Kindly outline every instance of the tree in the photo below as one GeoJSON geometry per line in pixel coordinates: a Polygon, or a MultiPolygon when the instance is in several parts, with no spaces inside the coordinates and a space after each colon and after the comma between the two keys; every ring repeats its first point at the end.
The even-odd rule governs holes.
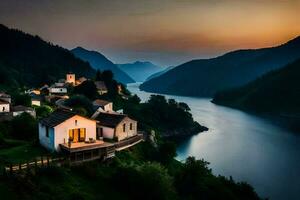
{"type": "Polygon", "coordinates": [[[152,163],[148,162],[137,166],[129,166],[131,165],[122,166],[115,170],[115,174],[113,176],[112,180],[114,187],[128,197],[128,199],[141,200],[139,199],[150,200],[154,199],[159,200],[167,200],[176,199],[176,194],[173,185],[173,180],[164,167],[157,163],[152,163]]]}
{"type": "Polygon", "coordinates": [[[164,141],[159,147],[159,154],[158,152],[160,162],[164,164],[169,164],[177,154],[176,151],[176,144],[174,142],[164,141]]]}
{"type": "Polygon", "coordinates": [[[100,70],[98,69],[97,68],[95,79],[95,81],[101,81],[102,79],[102,75],[100,70]]]}
{"type": "Polygon", "coordinates": [[[180,108],[187,112],[191,110],[189,106],[185,103],[183,102],[179,102],[178,104],[180,108]]]}
{"type": "Polygon", "coordinates": [[[70,107],[73,108],[74,111],[85,116],[89,116],[93,114],[93,106],[91,101],[86,97],[82,95],[75,95],[77,96],[73,96],[69,99],[65,101],[65,105],[70,107]]]}
{"type": "Polygon", "coordinates": [[[75,87],[74,89],[74,93],[76,94],[80,94],[85,96],[89,98],[89,99],[93,99],[97,98],[98,94],[98,92],[96,86],[93,81],[88,80],[86,81],[85,81],[81,84],[75,87]]]}
{"type": "Polygon", "coordinates": [[[112,71],[108,70],[104,70],[102,74],[102,78],[103,80],[106,84],[110,84],[113,80],[113,75],[112,71]]]}
{"type": "Polygon", "coordinates": [[[18,105],[29,106],[27,107],[31,106],[31,97],[27,94],[22,94],[16,93],[18,94],[13,94],[12,97],[14,105],[18,105]]]}

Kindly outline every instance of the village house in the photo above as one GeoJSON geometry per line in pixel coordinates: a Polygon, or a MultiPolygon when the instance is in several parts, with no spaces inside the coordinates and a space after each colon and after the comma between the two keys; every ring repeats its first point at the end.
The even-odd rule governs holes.
{"type": "Polygon", "coordinates": [[[49,90],[49,95],[66,95],[67,93],[67,88],[66,88],[64,83],[56,83],[52,85],[52,86],[48,88],[49,90]]]}
{"type": "Polygon", "coordinates": [[[21,114],[26,112],[27,113],[31,115],[32,117],[36,118],[36,113],[34,109],[33,108],[20,105],[16,106],[13,106],[11,110],[13,118],[14,117],[21,115],[21,114]]]}
{"type": "Polygon", "coordinates": [[[93,104],[94,110],[98,111],[107,112],[113,112],[113,103],[105,100],[97,99],[93,101],[93,104]]]}
{"type": "Polygon", "coordinates": [[[11,96],[5,93],[1,92],[0,95],[0,113],[9,113],[10,111],[11,96]]]}
{"type": "Polygon", "coordinates": [[[41,96],[34,93],[33,93],[30,95],[31,99],[31,105],[40,106],[41,106],[41,98],[42,100],[41,96]]]}
{"type": "Polygon", "coordinates": [[[97,81],[93,82],[95,83],[97,90],[100,96],[101,95],[102,95],[108,92],[107,88],[104,82],[105,81],[97,81]]]}
{"type": "Polygon", "coordinates": [[[126,116],[113,116],[109,119],[102,116],[98,116],[103,120],[102,124],[93,119],[90,119],[79,115],[69,110],[63,109],[58,109],[52,113],[47,117],[39,121],[39,140],[41,145],[50,151],[55,152],[60,152],[68,158],[71,163],[81,162],[99,159],[106,159],[114,156],[115,152],[128,148],[142,141],[143,139],[142,135],[137,133],[136,121],[132,120],[126,116]],[[118,138],[115,142],[109,142],[103,139],[105,138],[110,139],[114,139],[118,138]]]}
{"type": "Polygon", "coordinates": [[[9,113],[10,111],[10,103],[1,99],[0,100],[0,113],[9,113]]]}
{"type": "Polygon", "coordinates": [[[30,90],[26,90],[25,93],[25,94],[29,94],[30,96],[31,94],[40,95],[41,94],[40,89],[28,89],[30,90]]]}
{"type": "Polygon", "coordinates": [[[99,112],[97,116],[93,116],[93,119],[97,120],[97,138],[104,138],[119,141],[130,138],[137,135],[138,134],[137,129],[137,121],[134,120],[130,118],[126,115],[117,113],[113,113],[99,112]]]}
{"type": "Polygon", "coordinates": [[[66,74],[66,78],[65,83],[71,84],[71,85],[75,86],[76,82],[75,74],[71,73],[67,73],[69,74],[66,74]]]}
{"type": "Polygon", "coordinates": [[[43,119],[39,122],[39,138],[41,145],[48,149],[52,151],[60,151],[60,145],[64,144],[68,145],[69,144],[83,142],[83,143],[92,140],[96,140],[96,121],[94,120],[83,117],[73,112],[66,110],[60,109],[55,111],[47,117],[43,119]]]}
{"type": "Polygon", "coordinates": [[[77,81],[76,79],[76,85],[79,85],[88,80],[88,79],[84,77],[80,77],[77,81]]]}

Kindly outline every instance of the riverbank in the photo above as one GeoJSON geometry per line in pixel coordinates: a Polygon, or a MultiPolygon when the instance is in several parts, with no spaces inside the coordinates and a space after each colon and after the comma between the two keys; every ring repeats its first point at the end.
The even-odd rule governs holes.
{"type": "MultiPolygon", "coordinates": [[[[227,107],[216,105],[210,102],[212,99],[166,95],[167,98],[172,98],[178,101],[187,103],[191,110],[194,120],[205,126],[209,127],[208,131],[184,139],[180,139],[177,149],[177,155],[176,159],[181,161],[190,156],[194,156],[199,159],[203,159],[211,163],[209,166],[215,175],[221,174],[227,177],[232,176],[235,180],[248,182],[253,186],[260,196],[268,197],[272,200],[280,200],[284,199],[299,200],[300,181],[298,178],[300,174],[299,170],[300,166],[300,136],[294,132],[279,126],[270,120],[262,117],[227,107]]],[[[131,92],[137,94],[145,102],[151,94],[139,90],[137,85],[130,85],[128,88],[131,92]]]]}

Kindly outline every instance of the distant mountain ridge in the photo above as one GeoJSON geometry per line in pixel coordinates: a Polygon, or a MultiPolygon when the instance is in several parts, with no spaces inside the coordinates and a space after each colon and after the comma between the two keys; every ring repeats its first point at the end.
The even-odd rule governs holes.
{"type": "Polygon", "coordinates": [[[146,80],[147,81],[154,78],[158,77],[170,70],[176,67],[174,66],[170,66],[161,71],[155,73],[148,77],[146,80]]]}
{"type": "Polygon", "coordinates": [[[77,47],[71,50],[71,52],[77,57],[89,63],[93,68],[97,70],[98,69],[101,71],[107,70],[111,70],[113,73],[116,80],[125,84],[130,83],[134,83],[135,81],[124,72],[117,67],[119,66],[116,65],[100,53],[96,51],[92,51],[85,49],[81,47],[77,47]]]}
{"type": "Polygon", "coordinates": [[[131,77],[137,82],[143,82],[150,76],[154,74],[163,70],[163,68],[153,64],[153,63],[146,61],[147,62],[137,61],[133,63],[122,64],[118,64],[119,68],[129,75],[131,77]]]}
{"type": "Polygon", "coordinates": [[[190,96],[198,96],[211,97],[218,91],[241,86],[257,78],[265,73],[282,67],[300,58],[300,37],[297,38],[276,47],[248,50],[242,50],[234,51],[218,57],[210,59],[206,59],[194,60],[180,65],[156,78],[151,79],[140,86],[141,89],[150,92],[190,96]]]}
{"type": "Polygon", "coordinates": [[[0,84],[9,86],[10,87],[14,85],[39,86],[46,83],[50,83],[56,81],[57,79],[64,78],[66,73],[71,72],[69,71],[76,73],[76,75],[90,77],[94,76],[95,70],[87,63],[77,58],[66,49],[42,40],[40,37],[31,35],[18,30],[12,29],[0,24],[0,84]]]}

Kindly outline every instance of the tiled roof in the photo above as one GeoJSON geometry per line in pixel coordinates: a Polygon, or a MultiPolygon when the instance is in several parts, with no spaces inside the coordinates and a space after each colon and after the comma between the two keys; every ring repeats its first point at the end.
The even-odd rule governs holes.
{"type": "Polygon", "coordinates": [[[107,90],[107,88],[104,82],[102,81],[96,81],[94,82],[98,90],[107,90]]]}
{"type": "Polygon", "coordinates": [[[59,109],[52,113],[47,117],[42,119],[40,122],[42,124],[49,127],[54,127],[60,124],[70,118],[76,115],[76,113],[67,110],[59,109]]]}
{"type": "Polygon", "coordinates": [[[12,107],[12,111],[17,111],[15,112],[22,111],[34,111],[34,109],[33,108],[20,105],[12,107]]]}
{"type": "Polygon", "coordinates": [[[100,106],[104,106],[110,103],[112,102],[110,102],[105,100],[97,99],[94,101],[93,100],[93,105],[100,106]]]}
{"type": "Polygon", "coordinates": [[[41,96],[39,95],[35,95],[37,94],[32,93],[30,96],[32,100],[41,100],[41,96]]]}
{"type": "Polygon", "coordinates": [[[0,100],[0,104],[10,104],[10,103],[1,99],[0,100]]]}
{"type": "Polygon", "coordinates": [[[114,128],[128,116],[122,114],[118,114],[108,113],[100,112],[98,116],[94,119],[98,121],[99,121],[100,125],[103,126],[114,128]]]}
{"type": "Polygon", "coordinates": [[[11,96],[10,95],[3,92],[0,92],[0,97],[10,98],[11,96]]]}

